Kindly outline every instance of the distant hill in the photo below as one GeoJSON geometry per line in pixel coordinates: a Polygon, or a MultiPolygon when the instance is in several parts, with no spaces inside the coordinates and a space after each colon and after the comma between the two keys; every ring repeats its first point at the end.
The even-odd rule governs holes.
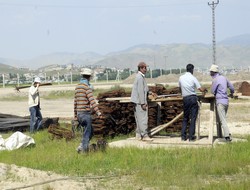
{"type": "MultiPolygon", "coordinates": [[[[65,65],[72,64],[80,66],[92,65],[97,67],[97,65],[106,67],[122,69],[126,68],[135,69],[139,61],[145,61],[152,69],[161,68],[165,69],[174,68],[184,68],[187,63],[192,62],[196,67],[207,68],[212,64],[212,45],[198,43],[194,44],[178,44],[159,44],[155,45],[151,44],[141,44],[126,49],[122,51],[115,52],[111,52],[105,55],[101,55],[93,52],[86,52],[81,54],[71,53],[54,53],[37,57],[31,60],[13,60],[0,58],[0,63],[8,65],[36,69],[50,65],[65,65]]],[[[218,42],[216,47],[217,63],[220,66],[232,68],[246,67],[250,66],[250,34],[246,34],[242,35],[236,36],[218,42]]]]}
{"type": "Polygon", "coordinates": [[[227,45],[231,45],[246,46],[250,46],[250,34],[245,34],[237,36],[236,36],[228,38],[227,38],[224,40],[219,42],[218,44],[227,45]]]}
{"type": "Polygon", "coordinates": [[[28,69],[21,69],[21,70],[15,67],[1,63],[0,64],[0,74],[5,73],[10,73],[10,72],[23,74],[24,73],[28,72],[28,69]]]}

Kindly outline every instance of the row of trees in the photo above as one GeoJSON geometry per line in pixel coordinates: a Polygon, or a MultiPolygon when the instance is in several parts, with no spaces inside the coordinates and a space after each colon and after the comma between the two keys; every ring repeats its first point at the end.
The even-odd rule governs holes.
{"type": "MultiPolygon", "coordinates": [[[[116,70],[107,68],[101,73],[94,74],[93,79],[95,81],[113,81],[117,81],[124,80],[136,72],[129,69],[120,70],[116,70]]],[[[57,74],[41,73],[37,73],[31,74],[35,77],[36,76],[40,76],[43,81],[50,82],[56,82],[60,83],[65,82],[74,82],[79,81],[80,77],[79,73],[67,73],[61,74],[58,72],[57,74]]],[[[13,73],[9,73],[7,78],[6,76],[0,75],[0,83],[4,84],[3,83],[3,79],[5,82],[5,84],[24,84],[31,83],[33,79],[27,78],[26,78],[24,74],[13,73]]],[[[146,73],[146,78],[155,78],[162,75],[173,74],[178,74],[186,71],[183,69],[176,69],[168,70],[158,69],[152,70],[148,69],[150,70],[146,73]]]]}

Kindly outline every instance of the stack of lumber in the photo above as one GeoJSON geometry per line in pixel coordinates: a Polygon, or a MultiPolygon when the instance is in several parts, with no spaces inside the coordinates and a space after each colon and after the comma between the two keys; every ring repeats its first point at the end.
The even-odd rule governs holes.
{"type": "MultiPolygon", "coordinates": [[[[15,115],[8,114],[4,114],[0,113],[0,132],[4,132],[13,131],[13,132],[18,131],[22,132],[29,131],[30,125],[30,116],[23,117],[15,115]]],[[[60,118],[44,118],[43,117],[42,128],[48,128],[50,124],[57,124],[59,119],[60,118]]]]}
{"type": "MultiPolygon", "coordinates": [[[[99,108],[105,117],[103,119],[99,119],[93,115],[93,121],[94,135],[105,137],[109,136],[112,137],[116,136],[120,134],[128,134],[135,131],[136,125],[134,114],[134,107],[133,103],[129,102],[121,102],[118,100],[106,100],[106,98],[115,98],[130,97],[132,92],[126,92],[122,87],[117,90],[109,91],[104,93],[100,93],[97,98],[99,102],[99,108]]],[[[173,101],[161,102],[161,106],[155,102],[150,102],[149,104],[148,125],[150,129],[162,124],[167,123],[175,117],[182,112],[182,101],[175,100],[173,101]]],[[[175,88],[167,89],[161,85],[154,86],[149,86],[150,91],[157,93],[159,95],[165,95],[176,94],[180,93],[179,88],[175,88]]],[[[168,132],[177,132],[181,130],[182,117],[181,119],[169,126],[166,130],[168,132]]]]}
{"type": "Polygon", "coordinates": [[[22,117],[14,115],[6,114],[4,114],[0,113],[0,130],[1,132],[16,131],[22,131],[20,132],[26,131],[27,127],[28,129],[30,125],[30,121],[29,117],[22,117]]]}
{"type": "MultiPolygon", "coordinates": [[[[161,124],[168,123],[183,111],[183,102],[178,100],[173,100],[171,101],[161,102],[161,124]]],[[[167,132],[177,132],[181,131],[182,125],[182,116],[181,119],[180,119],[171,125],[167,128],[166,129],[167,132]]],[[[169,89],[165,89],[161,92],[165,95],[178,94],[180,94],[179,88],[177,87],[169,89]]]]}
{"type": "Polygon", "coordinates": [[[55,139],[60,139],[65,138],[67,141],[73,139],[74,137],[73,131],[71,129],[63,127],[61,127],[59,123],[57,124],[50,124],[48,130],[48,132],[52,135],[52,139],[57,138],[55,139]]]}
{"type": "Polygon", "coordinates": [[[134,112],[134,108],[132,103],[121,103],[118,101],[106,101],[106,98],[112,97],[130,97],[130,93],[125,92],[125,90],[121,88],[121,89],[110,91],[104,93],[100,93],[98,97],[97,98],[99,102],[99,108],[105,117],[104,119],[99,119],[93,118],[93,123],[92,123],[94,130],[94,134],[98,136],[99,135],[104,137],[108,136],[113,137],[120,134],[128,134],[135,129],[136,124],[135,123],[134,112]]]}

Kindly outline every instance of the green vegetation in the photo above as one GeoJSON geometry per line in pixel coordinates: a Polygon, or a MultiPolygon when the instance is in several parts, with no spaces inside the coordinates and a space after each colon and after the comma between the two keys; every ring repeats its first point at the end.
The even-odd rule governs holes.
{"type": "Polygon", "coordinates": [[[224,145],[219,145],[213,148],[174,148],[169,149],[159,148],[144,149],[132,148],[109,148],[104,152],[95,152],[87,154],[77,154],[75,149],[79,145],[80,137],[68,142],[64,140],[51,140],[47,131],[41,131],[32,136],[35,140],[37,146],[10,151],[0,151],[0,162],[22,166],[47,171],[53,171],[57,173],[72,176],[80,176],[101,175],[108,176],[112,175],[118,177],[112,179],[114,183],[110,184],[108,180],[100,182],[103,187],[117,189],[213,189],[247,189],[250,185],[250,156],[250,136],[247,136],[247,142],[231,143],[224,145]],[[120,178],[126,179],[121,185],[120,178]]]}

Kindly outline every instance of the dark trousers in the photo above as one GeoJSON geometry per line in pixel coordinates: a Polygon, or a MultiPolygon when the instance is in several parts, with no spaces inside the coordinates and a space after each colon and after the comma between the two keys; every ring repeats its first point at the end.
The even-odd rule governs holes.
{"type": "Polygon", "coordinates": [[[182,138],[186,138],[186,132],[189,120],[190,120],[189,133],[189,137],[190,139],[194,137],[195,133],[195,125],[198,112],[198,100],[196,95],[192,95],[190,96],[184,97],[183,100],[183,102],[184,116],[183,120],[181,134],[182,138]]]}

